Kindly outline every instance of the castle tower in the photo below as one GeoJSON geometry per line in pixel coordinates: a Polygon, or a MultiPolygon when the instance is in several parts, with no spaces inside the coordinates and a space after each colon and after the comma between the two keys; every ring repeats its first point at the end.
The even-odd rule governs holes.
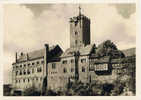
{"type": "Polygon", "coordinates": [[[75,17],[70,18],[70,47],[73,48],[85,46],[89,44],[90,44],[90,19],[87,17],[81,14],[81,9],[79,6],[79,15],[75,17]]]}

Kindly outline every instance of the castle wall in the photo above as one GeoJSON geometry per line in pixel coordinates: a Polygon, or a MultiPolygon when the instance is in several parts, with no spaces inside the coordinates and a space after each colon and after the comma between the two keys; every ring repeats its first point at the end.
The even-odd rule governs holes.
{"type": "Polygon", "coordinates": [[[38,59],[30,61],[23,62],[14,64],[13,67],[13,72],[12,76],[13,80],[13,86],[14,88],[24,90],[31,87],[36,87],[38,91],[39,90],[40,90],[42,86],[43,80],[43,75],[44,75],[43,71],[45,66],[44,63],[44,59],[42,58],[40,59],[38,59]]]}
{"type": "Polygon", "coordinates": [[[78,64],[79,72],[79,79],[80,81],[85,83],[88,82],[88,78],[89,68],[89,61],[88,56],[80,56],[78,63],[80,64],[78,64]]]}
{"type": "Polygon", "coordinates": [[[49,89],[55,90],[61,87],[60,80],[60,62],[52,62],[48,63],[48,79],[47,77],[48,81],[48,86],[47,84],[48,88],[49,89]]]}

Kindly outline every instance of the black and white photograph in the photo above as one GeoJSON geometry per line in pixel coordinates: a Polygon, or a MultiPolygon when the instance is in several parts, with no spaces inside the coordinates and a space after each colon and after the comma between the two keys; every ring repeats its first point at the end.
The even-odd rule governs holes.
{"type": "Polygon", "coordinates": [[[76,4],[68,3],[48,3],[24,4],[10,3],[8,4],[3,4],[3,8],[4,12],[3,17],[4,21],[3,26],[4,26],[3,45],[4,60],[3,71],[3,96],[136,96],[136,3],[80,3],[76,4]]]}

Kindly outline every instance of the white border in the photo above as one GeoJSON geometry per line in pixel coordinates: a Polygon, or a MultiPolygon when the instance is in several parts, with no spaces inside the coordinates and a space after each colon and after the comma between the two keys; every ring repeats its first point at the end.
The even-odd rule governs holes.
{"type": "Polygon", "coordinates": [[[23,99],[29,100],[34,99],[39,100],[37,99],[44,100],[77,100],[141,100],[141,65],[141,61],[140,59],[141,55],[140,51],[141,51],[141,33],[140,34],[141,30],[141,13],[140,8],[141,10],[141,1],[139,0],[138,1],[134,0],[4,0],[0,1],[0,63],[1,61],[0,66],[0,87],[1,85],[0,93],[1,97],[0,99],[4,99],[6,100],[8,99],[13,100],[18,99],[25,100],[23,99]],[[3,33],[4,35],[3,28],[3,16],[1,16],[4,12],[3,11],[2,4],[6,4],[4,3],[17,3],[15,4],[22,3],[136,3],[137,17],[137,21],[136,19],[137,24],[136,47],[136,58],[137,62],[136,67],[136,83],[136,96],[60,96],[54,97],[48,96],[36,97],[38,96],[32,97],[6,97],[2,96],[3,94],[3,80],[3,62],[3,33]]]}
{"type": "Polygon", "coordinates": [[[134,3],[138,0],[0,0],[0,2],[5,3],[134,3]]]}

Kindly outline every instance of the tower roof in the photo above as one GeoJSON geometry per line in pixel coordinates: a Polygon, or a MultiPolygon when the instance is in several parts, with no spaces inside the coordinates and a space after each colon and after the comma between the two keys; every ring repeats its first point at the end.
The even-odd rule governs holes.
{"type": "Polygon", "coordinates": [[[79,20],[82,19],[89,19],[90,20],[88,17],[83,14],[82,15],[81,9],[82,9],[79,4],[78,10],[79,8],[79,12],[78,16],[75,16],[70,18],[70,22],[74,22],[79,20]]]}

